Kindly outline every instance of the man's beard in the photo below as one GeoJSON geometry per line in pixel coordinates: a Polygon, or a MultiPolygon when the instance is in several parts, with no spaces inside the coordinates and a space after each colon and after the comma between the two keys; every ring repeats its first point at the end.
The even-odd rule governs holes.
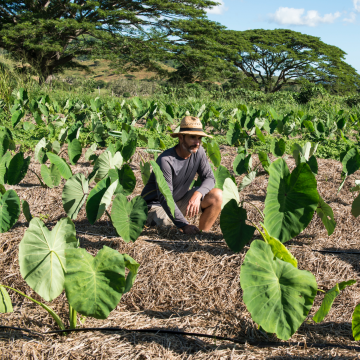
{"type": "Polygon", "coordinates": [[[197,146],[190,146],[184,141],[182,144],[183,149],[187,151],[189,153],[194,154],[198,151],[199,147],[197,146]]]}

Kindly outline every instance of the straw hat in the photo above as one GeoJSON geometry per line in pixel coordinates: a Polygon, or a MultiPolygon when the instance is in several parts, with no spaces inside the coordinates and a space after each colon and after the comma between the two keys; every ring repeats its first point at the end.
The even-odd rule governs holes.
{"type": "Polygon", "coordinates": [[[180,128],[179,132],[170,134],[171,137],[176,137],[180,134],[199,135],[205,137],[213,138],[212,137],[212,136],[205,133],[202,128],[202,124],[199,118],[191,116],[185,116],[182,120],[180,124],[180,128]]]}

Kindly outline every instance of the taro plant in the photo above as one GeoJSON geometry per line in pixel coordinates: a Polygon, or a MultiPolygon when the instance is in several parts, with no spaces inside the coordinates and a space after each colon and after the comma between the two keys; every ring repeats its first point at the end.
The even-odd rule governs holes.
{"type": "MultiPolygon", "coordinates": [[[[107,150],[102,153],[95,162],[93,171],[87,178],[82,174],[77,174],[70,177],[64,186],[62,196],[63,207],[67,215],[72,219],[76,219],[78,214],[82,207],[86,203],[86,214],[90,223],[93,224],[105,213],[107,214],[118,234],[122,237],[125,242],[134,241],[138,238],[142,231],[147,219],[148,209],[145,200],[140,196],[136,196],[128,202],[127,196],[131,195],[136,185],[136,178],[131,168],[128,163],[123,164],[123,159],[119,151],[114,154],[107,150]],[[89,192],[89,185],[94,178],[97,183],[94,188],[89,192]],[[112,203],[111,214],[107,211],[112,203]]],[[[159,167],[155,161],[150,161],[155,174],[160,192],[164,195],[171,211],[174,213],[175,207],[171,192],[159,167]]]]}
{"type": "MultiPolygon", "coordinates": [[[[105,245],[94,257],[84,249],[80,248],[76,236],[75,226],[69,218],[63,218],[57,223],[52,231],[48,230],[44,223],[39,218],[35,218],[30,221],[30,225],[19,245],[19,259],[20,271],[26,283],[40,296],[47,302],[54,300],[65,290],[69,306],[69,318],[70,328],[75,328],[77,323],[77,312],[85,316],[100,319],[106,319],[111,311],[117,306],[123,294],[129,291],[134,283],[138,270],[139,264],[126,254],[121,254],[105,245]],[[129,270],[126,277],[125,269],[129,270]]],[[[44,308],[50,314],[61,329],[65,329],[65,325],[58,315],[47,305],[28,296],[18,290],[2,284],[0,288],[0,312],[12,312],[12,305],[6,289],[14,291],[44,308]]]]}

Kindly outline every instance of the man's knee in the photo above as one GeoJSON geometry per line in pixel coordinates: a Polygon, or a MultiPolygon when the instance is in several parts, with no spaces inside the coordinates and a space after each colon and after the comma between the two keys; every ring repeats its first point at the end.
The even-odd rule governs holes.
{"type": "Polygon", "coordinates": [[[223,191],[221,189],[215,188],[209,192],[210,198],[209,200],[214,204],[212,205],[221,205],[222,203],[222,197],[223,191]]]}

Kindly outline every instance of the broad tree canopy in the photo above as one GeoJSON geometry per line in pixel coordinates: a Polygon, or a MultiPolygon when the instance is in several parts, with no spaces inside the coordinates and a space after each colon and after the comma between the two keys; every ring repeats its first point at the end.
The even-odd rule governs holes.
{"type": "Polygon", "coordinates": [[[56,72],[61,68],[79,66],[73,61],[76,56],[83,55],[89,55],[97,45],[130,54],[133,44],[135,50],[139,50],[146,41],[152,42],[152,34],[165,36],[173,30],[173,20],[205,18],[205,9],[218,4],[210,0],[122,0],[118,1],[108,0],[91,1],[79,0],[0,0],[0,47],[21,59],[37,70],[43,80],[48,76],[56,72]]]}
{"type": "Polygon", "coordinates": [[[355,91],[360,88],[360,76],[355,69],[344,61],[346,53],[337,47],[326,44],[316,37],[285,29],[268,30],[258,29],[257,30],[237,31],[225,30],[226,35],[224,45],[236,48],[241,59],[234,62],[235,66],[243,72],[247,77],[252,78],[255,83],[266,92],[275,92],[279,90],[286,84],[298,84],[305,80],[315,83],[321,83],[325,85],[340,84],[355,91]]]}

